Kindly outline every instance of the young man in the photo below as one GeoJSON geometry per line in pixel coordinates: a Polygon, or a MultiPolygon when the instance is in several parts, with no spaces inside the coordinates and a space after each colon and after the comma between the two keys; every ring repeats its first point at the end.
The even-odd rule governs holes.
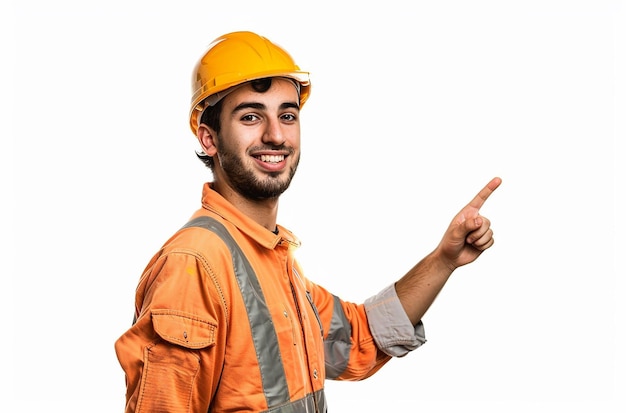
{"type": "Polygon", "coordinates": [[[264,38],[250,32],[235,32],[216,38],[194,69],[190,125],[203,150],[197,155],[212,170],[213,180],[203,186],[202,208],[195,212],[188,223],[168,240],[147,266],[137,287],[135,322],[116,342],[116,353],[127,378],[126,412],[327,412],[324,390],[324,379],[359,380],[371,376],[393,357],[402,357],[425,342],[421,318],[455,269],[473,261],[494,243],[489,220],[479,214],[480,207],[502,181],[496,177],[465,207],[455,216],[438,246],[403,277],[360,305],[343,301],[307,278],[293,255],[300,241],[276,221],[279,197],[288,188],[300,159],[300,133],[299,112],[311,92],[308,74],[300,70],[286,51],[264,38]]]}

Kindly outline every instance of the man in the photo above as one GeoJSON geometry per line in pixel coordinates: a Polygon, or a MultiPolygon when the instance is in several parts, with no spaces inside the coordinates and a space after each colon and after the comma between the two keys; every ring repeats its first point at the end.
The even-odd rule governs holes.
{"type": "Polygon", "coordinates": [[[502,180],[495,178],[454,218],[438,246],[403,277],[362,304],[346,303],[306,277],[293,255],[300,242],[289,230],[276,224],[279,197],[289,186],[300,159],[300,133],[299,112],[311,92],[308,73],[301,71],[285,50],[252,32],[235,32],[216,38],[194,69],[190,125],[203,150],[197,154],[212,172],[213,180],[203,186],[202,206],[185,226],[170,238],[148,264],[137,287],[135,322],[116,342],[116,353],[126,376],[126,412],[327,412],[324,390],[324,379],[360,380],[371,376],[393,357],[402,357],[425,342],[421,318],[455,269],[473,261],[494,242],[489,220],[479,214],[479,209],[502,180]]]}

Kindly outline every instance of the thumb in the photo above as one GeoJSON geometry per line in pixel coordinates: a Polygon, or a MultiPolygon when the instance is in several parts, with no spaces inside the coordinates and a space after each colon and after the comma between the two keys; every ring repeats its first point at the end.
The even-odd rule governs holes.
{"type": "Polygon", "coordinates": [[[466,224],[467,226],[468,232],[480,228],[483,223],[483,218],[479,215],[476,216],[470,219],[466,220],[466,224]]]}
{"type": "Polygon", "coordinates": [[[465,217],[464,215],[460,215],[458,222],[457,220],[458,224],[454,232],[456,236],[460,239],[464,239],[469,233],[481,227],[483,220],[481,216],[477,215],[473,217],[465,217]]]}

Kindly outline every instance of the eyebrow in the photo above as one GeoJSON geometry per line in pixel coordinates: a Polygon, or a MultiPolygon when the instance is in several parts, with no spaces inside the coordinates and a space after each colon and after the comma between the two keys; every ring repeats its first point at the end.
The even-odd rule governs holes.
{"type": "MultiPolygon", "coordinates": [[[[264,104],[256,102],[243,102],[235,107],[231,113],[236,113],[239,111],[247,109],[265,110],[268,108],[264,104]]],[[[278,107],[282,110],[286,109],[291,108],[298,110],[300,109],[298,104],[294,102],[284,102],[278,107]]]]}

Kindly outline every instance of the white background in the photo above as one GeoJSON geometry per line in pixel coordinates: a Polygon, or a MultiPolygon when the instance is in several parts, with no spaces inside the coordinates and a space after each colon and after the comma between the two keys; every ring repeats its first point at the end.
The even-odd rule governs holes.
{"type": "Polygon", "coordinates": [[[345,299],[360,302],[399,277],[435,246],[453,215],[495,175],[504,181],[482,210],[495,230],[496,244],[476,262],[457,271],[424,319],[429,342],[403,359],[392,360],[379,374],[361,383],[327,383],[330,412],[420,411],[425,412],[612,412],[624,407],[625,382],[624,288],[623,251],[626,42],[624,2],[604,0],[456,1],[220,1],[19,1],[2,5],[3,66],[2,71],[3,126],[1,160],[3,193],[2,220],[3,249],[2,302],[3,404],[13,400],[17,407],[2,411],[122,412],[124,403],[124,377],[114,354],[114,342],[131,324],[135,285],[151,256],[199,205],[201,186],[211,175],[193,155],[197,145],[187,125],[191,69],[212,39],[231,30],[254,30],[288,49],[302,69],[312,72],[313,92],[302,113],[303,159],[293,184],[281,202],[280,221],[302,238],[301,260],[308,276],[345,299]]]}

